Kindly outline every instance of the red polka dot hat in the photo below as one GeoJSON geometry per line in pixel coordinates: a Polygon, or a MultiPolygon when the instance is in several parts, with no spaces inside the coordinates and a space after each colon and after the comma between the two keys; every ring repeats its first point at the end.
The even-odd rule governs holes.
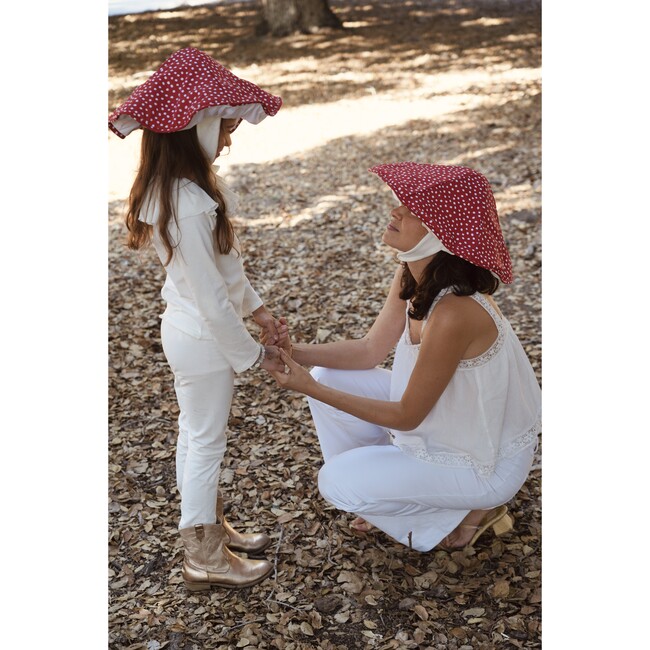
{"type": "Polygon", "coordinates": [[[495,201],[489,182],[484,175],[468,167],[402,162],[375,166],[368,170],[377,174],[395,193],[400,201],[430,229],[453,254],[480,267],[491,271],[507,284],[512,282],[512,263],[500,228],[495,201]]]}
{"type": "Polygon", "coordinates": [[[282,99],[263,90],[253,83],[238,77],[206,53],[194,48],[189,47],[180,50],[171,55],[148,80],[136,88],[126,101],[109,116],[109,128],[121,138],[138,128],[144,128],[159,133],[168,133],[188,129],[209,117],[217,116],[225,119],[242,118],[254,124],[261,122],[265,117],[276,115],[282,104],[282,99]]]}

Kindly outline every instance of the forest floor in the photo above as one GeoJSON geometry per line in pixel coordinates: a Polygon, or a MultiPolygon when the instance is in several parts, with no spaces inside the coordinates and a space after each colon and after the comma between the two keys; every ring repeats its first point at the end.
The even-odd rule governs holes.
{"type": "MultiPolygon", "coordinates": [[[[115,17],[109,20],[109,112],[174,50],[190,45],[205,50],[237,74],[284,98],[278,116],[238,130],[221,172],[243,200],[238,226],[248,277],[273,314],[287,315],[296,341],[328,341],[364,335],[383,303],[396,264],[392,252],[379,241],[393,200],[383,184],[366,170],[374,164],[407,160],[468,165],[482,171],[493,184],[504,234],[513,259],[515,282],[499,289],[495,298],[518,334],[541,382],[541,11],[539,2],[495,0],[384,1],[332,0],[331,6],[344,23],[345,30],[277,39],[255,37],[256,7],[248,2],[115,17]]],[[[250,589],[188,594],[180,576],[182,550],[177,531],[179,500],[173,476],[177,410],[171,374],[162,352],[159,330],[164,272],[151,251],[135,255],[124,248],[123,211],[138,141],[136,132],[122,142],[110,133],[109,254],[110,367],[109,372],[109,649],[174,650],[255,648],[298,649],[399,648],[472,649],[541,647],[541,452],[525,485],[508,505],[515,520],[514,532],[499,539],[486,534],[472,551],[417,553],[378,532],[352,534],[349,515],[330,507],[318,494],[319,446],[305,399],[278,389],[266,372],[238,375],[221,482],[229,507],[229,520],[240,530],[267,530],[274,539],[267,556],[275,566],[270,578],[250,589]]]]}

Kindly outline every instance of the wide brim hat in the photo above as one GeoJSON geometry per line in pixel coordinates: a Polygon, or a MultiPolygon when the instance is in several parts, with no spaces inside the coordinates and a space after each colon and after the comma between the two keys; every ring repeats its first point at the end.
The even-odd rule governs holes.
{"type": "Polygon", "coordinates": [[[488,179],[482,174],[468,167],[407,162],[378,165],[368,169],[380,177],[394,192],[400,201],[431,230],[451,253],[482,268],[488,269],[508,285],[513,280],[511,259],[500,226],[494,197],[488,179]]]}
{"type": "Polygon", "coordinates": [[[267,92],[251,82],[240,78],[207,54],[195,48],[189,47],[180,50],[171,55],[148,80],[136,88],[128,98],[108,117],[108,127],[122,139],[139,127],[159,133],[170,133],[188,129],[210,117],[219,117],[223,119],[241,118],[253,124],[261,122],[265,117],[276,115],[282,104],[282,99],[267,92]]]}

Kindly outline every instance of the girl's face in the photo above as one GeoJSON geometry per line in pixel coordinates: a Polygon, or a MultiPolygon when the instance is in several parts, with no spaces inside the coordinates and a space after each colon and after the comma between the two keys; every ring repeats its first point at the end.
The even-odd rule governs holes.
{"type": "Polygon", "coordinates": [[[216,158],[220,155],[222,150],[226,147],[230,148],[232,141],[231,135],[238,127],[242,120],[241,118],[235,118],[231,119],[222,119],[221,122],[219,139],[216,158]]]}
{"type": "Polygon", "coordinates": [[[401,252],[405,252],[410,250],[417,245],[426,234],[426,230],[419,218],[412,213],[405,205],[401,204],[390,211],[391,219],[386,228],[382,237],[382,241],[391,247],[401,252]]]}

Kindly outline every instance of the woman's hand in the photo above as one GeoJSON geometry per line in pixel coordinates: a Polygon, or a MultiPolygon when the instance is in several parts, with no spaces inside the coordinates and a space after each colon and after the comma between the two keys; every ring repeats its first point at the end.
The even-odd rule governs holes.
{"type": "Polygon", "coordinates": [[[270,372],[280,387],[310,395],[313,391],[311,389],[317,382],[305,368],[293,361],[284,349],[280,349],[280,358],[282,362],[286,367],[281,371],[272,370],[270,372]]]}

